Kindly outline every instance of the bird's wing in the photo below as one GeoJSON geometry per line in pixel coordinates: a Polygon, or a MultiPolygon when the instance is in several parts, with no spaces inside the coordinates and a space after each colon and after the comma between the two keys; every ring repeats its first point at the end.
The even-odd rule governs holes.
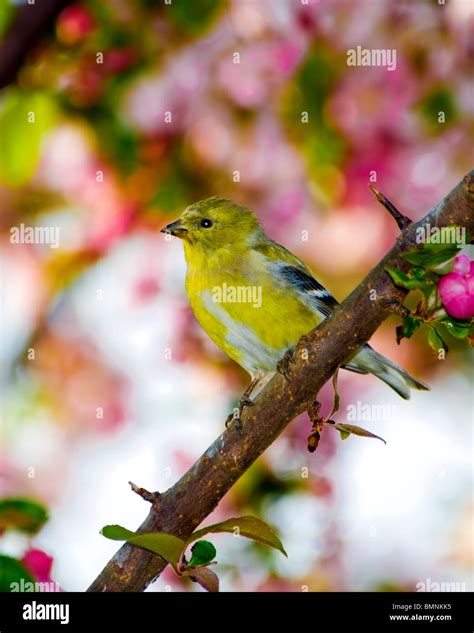
{"type": "MultiPolygon", "coordinates": [[[[282,246],[268,239],[268,242],[262,243],[255,247],[255,250],[265,257],[272,272],[279,279],[280,283],[286,284],[291,290],[297,292],[301,301],[311,308],[323,319],[329,316],[339,304],[327,289],[315,279],[310,269],[295,255],[282,246]]],[[[354,373],[366,374],[367,370],[350,362],[341,366],[354,373]]],[[[367,343],[364,348],[372,349],[367,343]]]]}
{"type": "Polygon", "coordinates": [[[287,284],[290,289],[298,294],[300,300],[314,310],[323,318],[328,317],[336,307],[338,303],[328,290],[315,279],[310,269],[296,256],[281,245],[269,240],[269,241],[256,246],[255,250],[265,257],[272,272],[281,284],[287,284]]]}

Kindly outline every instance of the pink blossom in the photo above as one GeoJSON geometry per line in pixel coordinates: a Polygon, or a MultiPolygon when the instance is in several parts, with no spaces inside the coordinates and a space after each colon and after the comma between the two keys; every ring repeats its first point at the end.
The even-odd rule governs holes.
{"type": "Polygon", "coordinates": [[[23,557],[21,561],[37,582],[50,582],[51,580],[50,574],[53,562],[53,558],[48,555],[43,551],[38,549],[29,549],[23,557]]]}
{"type": "Polygon", "coordinates": [[[118,48],[113,48],[107,51],[105,57],[105,69],[111,73],[120,73],[125,71],[135,64],[138,56],[136,50],[130,46],[126,47],[118,48]]]}
{"type": "Polygon", "coordinates": [[[459,319],[468,319],[474,317],[474,261],[470,261],[466,254],[456,257],[452,272],[442,277],[439,283],[439,289],[441,300],[445,307],[447,312],[452,316],[459,319]]]}
{"type": "Polygon", "coordinates": [[[66,45],[76,45],[88,37],[95,30],[95,21],[93,16],[88,9],[82,6],[72,5],[63,10],[58,19],[57,26],[57,35],[59,40],[66,45]]]}

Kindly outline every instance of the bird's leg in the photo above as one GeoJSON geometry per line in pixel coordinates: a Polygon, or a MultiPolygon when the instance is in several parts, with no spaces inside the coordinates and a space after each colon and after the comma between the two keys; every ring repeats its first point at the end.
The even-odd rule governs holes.
{"type": "Polygon", "coordinates": [[[243,393],[239,401],[238,407],[235,407],[233,411],[227,418],[225,425],[227,429],[232,424],[240,432],[242,427],[240,421],[241,415],[244,407],[251,406],[255,403],[249,398],[250,395],[261,379],[260,377],[255,377],[250,383],[243,393]]]}
{"type": "Polygon", "coordinates": [[[243,393],[239,401],[239,409],[243,409],[243,407],[247,406],[251,406],[255,403],[249,398],[252,392],[260,381],[262,379],[259,377],[257,377],[252,379],[252,380],[243,393]]]}

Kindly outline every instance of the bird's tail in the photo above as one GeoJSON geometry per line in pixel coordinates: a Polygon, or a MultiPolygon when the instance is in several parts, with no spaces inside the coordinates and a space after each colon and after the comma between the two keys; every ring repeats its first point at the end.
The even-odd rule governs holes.
{"type": "Polygon", "coordinates": [[[415,379],[403,369],[395,363],[377,352],[367,344],[351,360],[345,367],[350,370],[366,373],[371,373],[376,376],[387,384],[399,394],[403,399],[410,399],[410,389],[423,390],[429,390],[428,386],[415,379]]]}

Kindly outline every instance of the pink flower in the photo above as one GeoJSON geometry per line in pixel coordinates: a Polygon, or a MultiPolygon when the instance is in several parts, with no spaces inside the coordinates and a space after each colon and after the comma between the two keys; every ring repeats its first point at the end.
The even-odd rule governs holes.
{"type": "Polygon", "coordinates": [[[468,319],[474,316],[474,261],[470,261],[466,255],[461,255],[456,258],[452,272],[442,277],[439,283],[439,289],[441,300],[445,307],[447,312],[452,316],[459,319],[468,319]]]}
{"type": "Polygon", "coordinates": [[[53,562],[53,558],[49,556],[41,550],[37,549],[29,549],[23,557],[21,561],[37,582],[50,582],[51,580],[50,574],[53,562]]]}
{"type": "Polygon", "coordinates": [[[130,46],[126,47],[109,49],[106,53],[104,63],[105,69],[111,73],[120,73],[125,71],[135,64],[138,56],[134,48],[130,46]]]}
{"type": "Polygon", "coordinates": [[[88,9],[82,6],[73,5],[64,9],[58,17],[57,28],[57,35],[59,40],[66,45],[76,45],[88,37],[95,30],[95,21],[93,16],[88,9]]]}

